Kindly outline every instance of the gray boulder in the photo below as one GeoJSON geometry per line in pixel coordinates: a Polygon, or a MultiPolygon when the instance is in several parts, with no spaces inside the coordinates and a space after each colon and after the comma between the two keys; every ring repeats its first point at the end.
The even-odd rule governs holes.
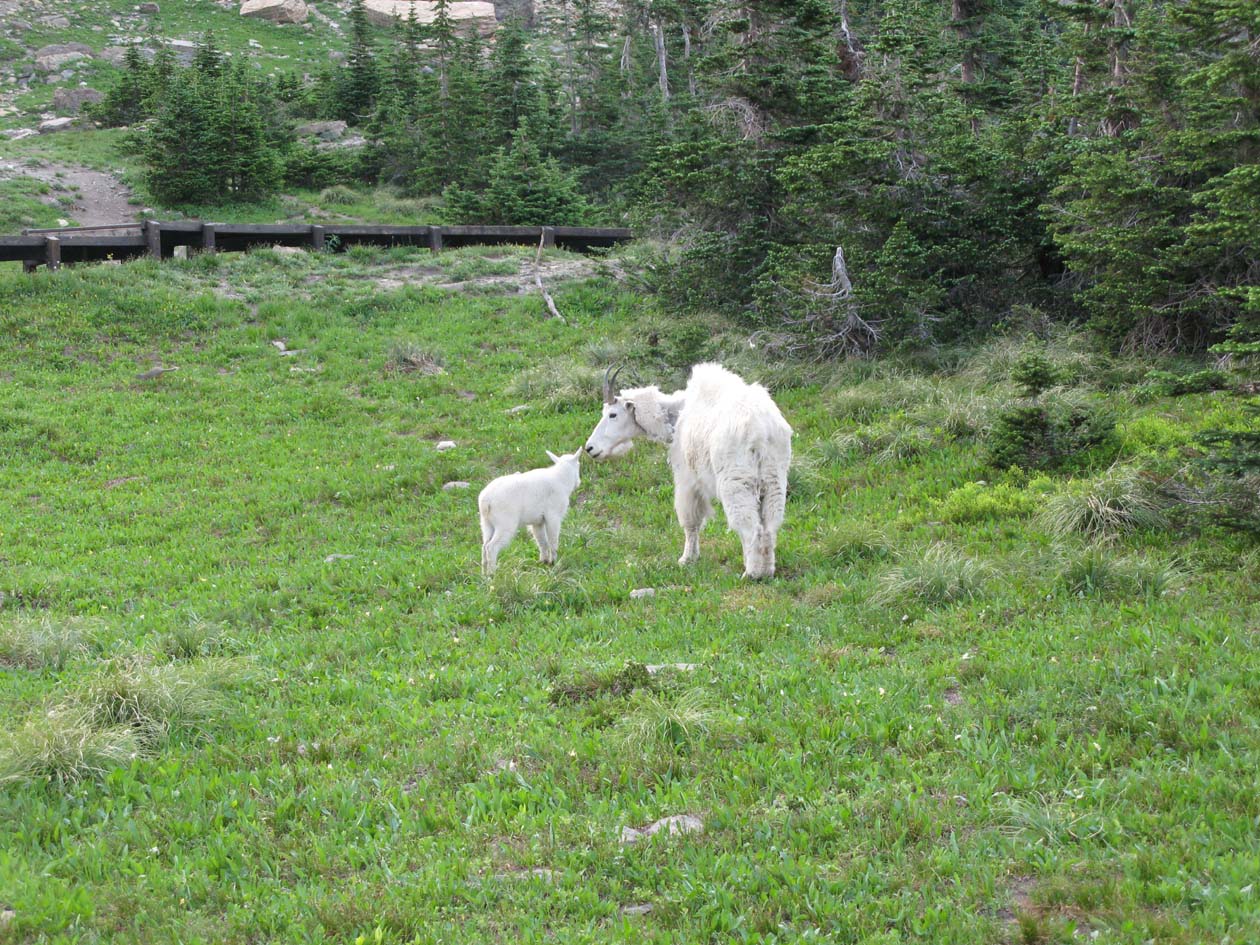
{"type": "Polygon", "coordinates": [[[36,58],[35,63],[36,71],[44,73],[62,72],[68,64],[89,58],[86,54],[75,52],[69,52],[61,54],[41,56],[36,58]]]}
{"type": "Polygon", "coordinates": [[[260,18],[276,23],[304,23],[309,15],[309,10],[304,0],[244,0],[239,12],[243,16],[260,18]]]}
{"type": "Polygon", "coordinates": [[[100,91],[87,87],[77,88],[59,88],[54,92],[53,103],[55,110],[65,115],[78,115],[85,104],[94,104],[103,100],[104,96],[100,91]]]}
{"type": "Polygon", "coordinates": [[[322,141],[337,141],[344,137],[348,126],[345,121],[322,121],[308,123],[298,126],[295,130],[298,137],[314,137],[322,141]]]}
{"type": "Polygon", "coordinates": [[[160,13],[160,7],[158,3],[154,2],[146,2],[140,4],[138,7],[138,12],[147,15],[154,15],[160,13]]]}
{"type": "Polygon", "coordinates": [[[43,121],[39,124],[38,129],[40,134],[44,134],[53,133],[69,129],[75,125],[76,119],[72,117],[61,117],[43,121]]]}

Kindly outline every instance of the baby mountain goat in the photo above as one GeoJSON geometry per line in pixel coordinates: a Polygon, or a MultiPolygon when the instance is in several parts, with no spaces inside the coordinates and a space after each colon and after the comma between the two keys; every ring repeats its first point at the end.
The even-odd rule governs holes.
{"type": "Polygon", "coordinates": [[[568,510],[570,496],[579,484],[580,447],[575,453],[558,456],[547,450],[553,466],[502,476],[491,481],[479,494],[478,503],[483,540],[481,561],[483,574],[488,576],[494,572],[499,554],[511,541],[522,525],[528,525],[539,548],[541,562],[552,565],[556,560],[561,524],[568,510]]]}

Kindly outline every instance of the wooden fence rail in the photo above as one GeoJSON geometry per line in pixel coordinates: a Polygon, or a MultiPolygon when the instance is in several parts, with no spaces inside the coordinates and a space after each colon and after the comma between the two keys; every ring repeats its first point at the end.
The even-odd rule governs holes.
{"type": "Polygon", "coordinates": [[[53,270],[64,264],[128,259],[147,255],[158,259],[173,257],[178,246],[198,251],[231,252],[276,245],[343,251],[353,245],[398,246],[424,246],[434,251],[466,245],[533,245],[542,244],[580,252],[612,246],[631,239],[631,230],[619,228],[508,226],[420,226],[275,224],[271,225],[205,223],[200,221],[150,222],[103,227],[66,228],[54,230],[26,230],[21,236],[0,237],[0,262],[21,262],[28,272],[42,264],[53,270]],[[100,231],[115,231],[107,236],[100,231]]]}

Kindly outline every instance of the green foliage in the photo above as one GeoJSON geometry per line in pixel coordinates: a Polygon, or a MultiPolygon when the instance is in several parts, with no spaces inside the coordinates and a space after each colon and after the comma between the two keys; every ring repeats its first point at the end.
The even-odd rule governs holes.
{"type": "Polygon", "coordinates": [[[592,207],[581,193],[575,176],[561,167],[554,159],[542,157],[540,150],[530,139],[528,128],[516,133],[511,148],[498,150],[490,165],[487,184],[484,190],[477,192],[454,186],[447,190],[445,196],[452,218],[461,223],[516,225],[575,225],[592,223],[592,207]]]}
{"type": "Polygon", "coordinates": [[[1057,383],[1058,377],[1053,365],[1043,353],[1034,350],[1024,353],[1011,367],[1011,380],[1019,387],[1021,396],[1028,398],[1035,398],[1057,383]]]}
{"type": "Polygon", "coordinates": [[[1229,377],[1224,371],[1210,369],[1182,374],[1160,370],[1154,370],[1147,373],[1146,380],[1159,394],[1166,396],[1177,396],[1223,389],[1229,384],[1229,377]]]}
{"type": "Polygon", "coordinates": [[[1208,453],[1201,461],[1202,466],[1215,481],[1217,495],[1213,511],[1217,519],[1228,527],[1260,536],[1260,400],[1253,398],[1243,406],[1244,423],[1233,429],[1213,429],[1203,432],[1201,440],[1208,453]]]}
{"type": "Polygon", "coordinates": [[[1107,458],[1116,445],[1116,415],[1103,402],[1060,397],[1013,405],[997,414],[985,439],[988,463],[994,468],[1003,469],[1015,466],[1025,469],[1056,469],[1071,465],[1077,467],[1107,458]]]}
{"type": "Polygon", "coordinates": [[[262,115],[268,91],[248,74],[245,62],[223,65],[217,56],[206,54],[178,80],[164,84],[158,98],[153,119],[136,132],[136,145],[145,163],[144,183],[156,200],[172,206],[262,200],[274,194],[280,183],[282,171],[281,157],[268,136],[262,115]]]}
{"type": "Polygon", "coordinates": [[[940,504],[939,515],[943,520],[951,522],[976,522],[1025,517],[1032,514],[1039,506],[1042,500],[1035,492],[1018,488],[1008,483],[971,482],[953,491],[940,504]]]}

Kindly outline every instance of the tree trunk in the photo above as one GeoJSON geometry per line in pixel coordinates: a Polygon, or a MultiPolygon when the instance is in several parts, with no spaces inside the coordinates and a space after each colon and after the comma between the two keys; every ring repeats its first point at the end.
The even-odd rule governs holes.
{"type": "Polygon", "coordinates": [[[659,72],[659,87],[663,101],[668,102],[670,98],[670,93],[668,79],[667,55],[664,30],[658,21],[650,26],[654,36],[659,72]]]}

